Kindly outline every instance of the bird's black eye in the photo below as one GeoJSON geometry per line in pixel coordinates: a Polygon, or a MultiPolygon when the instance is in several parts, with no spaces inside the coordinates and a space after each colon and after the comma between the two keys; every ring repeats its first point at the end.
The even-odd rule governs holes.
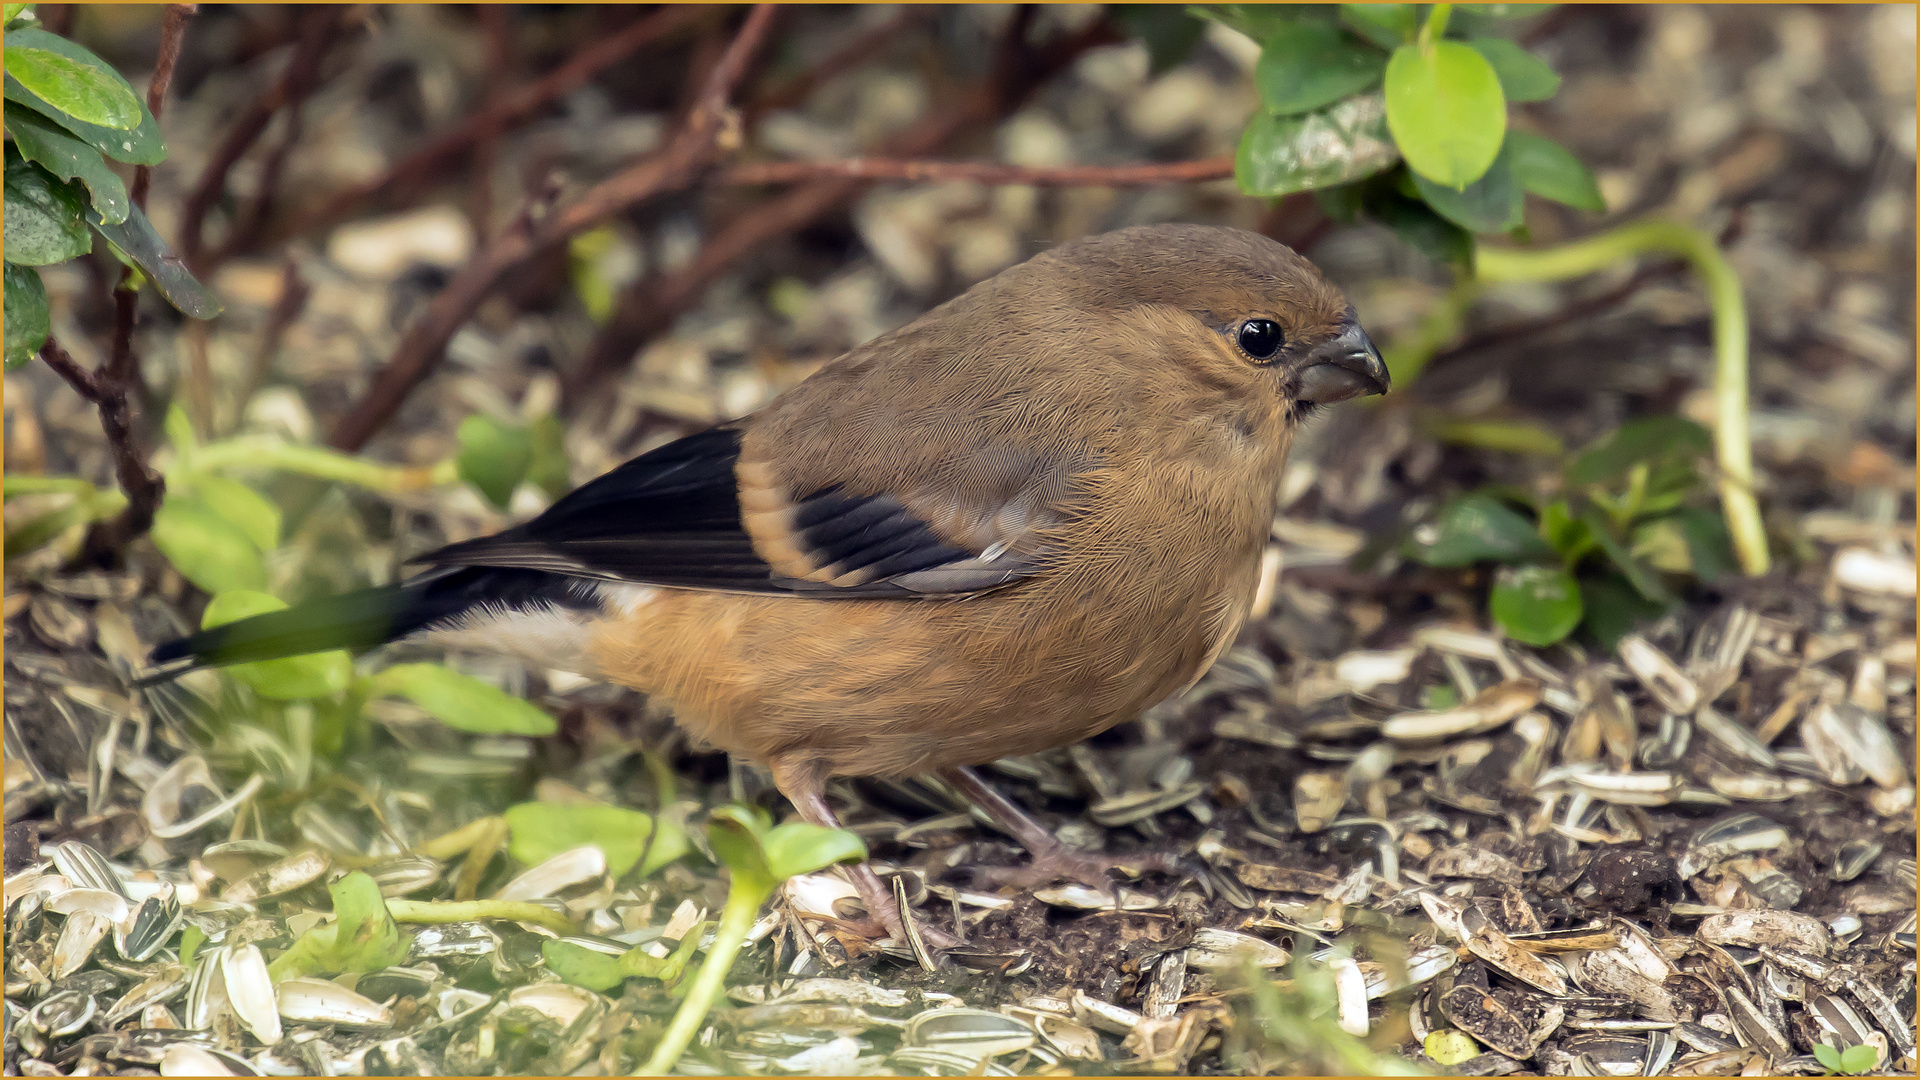
{"type": "Polygon", "coordinates": [[[1284,344],[1284,337],[1281,327],[1273,320],[1262,318],[1253,318],[1241,324],[1237,336],[1238,344],[1247,355],[1257,360],[1266,360],[1274,356],[1284,344]]]}

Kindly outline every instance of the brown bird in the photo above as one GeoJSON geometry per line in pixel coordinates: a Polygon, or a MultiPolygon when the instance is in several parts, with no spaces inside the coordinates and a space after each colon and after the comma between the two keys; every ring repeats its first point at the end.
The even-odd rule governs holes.
{"type": "MultiPolygon", "coordinates": [[[[421,557],[435,568],[409,581],[217,627],[155,650],[162,673],[339,648],[364,649],[403,637],[517,654],[530,662],[636,688],[671,703],[679,724],[700,740],[765,764],[805,820],[838,826],[823,791],[829,777],[941,773],[1026,846],[1042,870],[1104,881],[1106,863],[1070,852],[968,767],[1067,744],[1101,732],[1194,683],[1234,639],[1250,609],[1294,425],[1315,406],[1388,389],[1388,372],[1343,295],[1294,251],[1252,232],[1165,224],[1127,229],[1057,246],[839,358],[756,413],[644,454],[574,491],[531,522],[421,557]]],[[[898,909],[864,865],[854,877],[868,912],[899,937],[898,909]]]]}

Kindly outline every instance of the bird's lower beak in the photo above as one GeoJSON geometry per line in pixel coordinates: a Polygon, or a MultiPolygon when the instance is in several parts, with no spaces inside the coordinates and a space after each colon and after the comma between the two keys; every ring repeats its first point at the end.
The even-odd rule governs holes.
{"type": "Polygon", "coordinates": [[[1390,376],[1379,352],[1356,322],[1338,336],[1313,349],[1307,356],[1298,374],[1297,400],[1314,404],[1327,404],[1365,395],[1386,393],[1390,386],[1390,376]]]}

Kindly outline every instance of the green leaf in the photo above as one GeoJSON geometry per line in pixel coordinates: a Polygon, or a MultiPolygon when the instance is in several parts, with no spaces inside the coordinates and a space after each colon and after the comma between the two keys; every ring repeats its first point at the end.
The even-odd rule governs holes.
{"type": "Polygon", "coordinates": [[[508,851],[517,861],[530,866],[565,851],[588,845],[598,846],[606,857],[610,874],[617,879],[639,864],[643,877],[684,856],[690,849],[690,842],[679,826],[636,810],[597,803],[526,802],[511,807],[504,814],[510,833],[508,851]],[[657,823],[659,836],[648,845],[657,823]]]}
{"type": "Polygon", "coordinates": [[[1433,424],[1432,433],[1436,438],[1449,443],[1506,452],[1557,457],[1565,452],[1564,444],[1555,433],[1541,426],[1522,422],[1484,420],[1480,421],[1446,421],[1433,424]]]}
{"type": "Polygon", "coordinates": [[[1839,1070],[1849,1074],[1863,1074],[1874,1068],[1878,1061],[1878,1052],[1874,1046],[1867,1044],[1860,1044],[1848,1048],[1840,1053],[1839,1070]]]}
{"type": "Polygon", "coordinates": [[[1673,596],[1656,574],[1630,553],[1626,547],[1612,532],[1605,516],[1596,508],[1589,507],[1581,515],[1582,520],[1586,523],[1596,543],[1638,593],[1649,602],[1664,605],[1672,602],[1673,596]]]}
{"type": "Polygon", "coordinates": [[[1596,576],[1582,575],[1580,579],[1581,598],[1585,614],[1582,627],[1609,653],[1616,648],[1620,639],[1640,626],[1661,617],[1669,606],[1647,600],[1624,578],[1615,572],[1596,576]]]}
{"type": "Polygon", "coordinates": [[[1385,49],[1392,49],[1414,39],[1418,26],[1415,4],[1383,3],[1379,4],[1340,4],[1340,14],[1343,21],[1366,39],[1385,49]]]}
{"type": "Polygon", "coordinates": [[[1502,152],[1521,187],[1526,191],[1579,209],[1604,213],[1607,207],[1593,174],[1572,153],[1553,141],[1531,133],[1516,130],[1508,132],[1502,152]]]}
{"type": "Polygon", "coordinates": [[[1533,16],[1555,8],[1560,5],[1543,3],[1527,4],[1494,3],[1490,4],[1465,4],[1457,5],[1457,10],[1463,12],[1495,19],[1519,19],[1533,16]]]}
{"type": "Polygon", "coordinates": [[[1159,75],[1184,61],[1206,31],[1204,22],[1188,15],[1184,5],[1122,4],[1108,9],[1130,34],[1147,45],[1150,58],[1150,75],[1159,75]]]}
{"type": "Polygon", "coordinates": [[[1841,1068],[1842,1056],[1841,1051],[1835,1046],[1822,1042],[1816,1042],[1813,1046],[1814,1055],[1821,1065],[1831,1071],[1837,1071],[1841,1068]]]}
{"type": "Polygon", "coordinates": [[[281,956],[268,967],[273,982],[317,972],[362,972],[397,965],[406,959],[411,940],[399,931],[374,880],[364,871],[354,871],[328,887],[333,899],[335,921],[309,929],[281,956]]]}
{"type": "Polygon", "coordinates": [[[1435,261],[1456,266],[1465,266],[1471,263],[1474,248],[1471,234],[1438,214],[1422,200],[1402,195],[1389,184],[1381,183],[1377,187],[1370,184],[1362,197],[1367,214],[1390,228],[1408,244],[1435,261]]]}
{"type": "MultiPolygon", "coordinates": [[[[333,697],[346,689],[353,676],[352,659],[345,650],[325,652],[231,665],[226,670],[261,696],[275,700],[305,700],[333,697]]],[[[286,609],[288,605],[267,593],[237,590],[220,593],[211,600],[203,613],[202,628],[206,629],[262,614],[286,609]]]]}
{"type": "Polygon", "coordinates": [[[1718,512],[1697,508],[1682,508],[1674,514],[1688,548],[1694,576],[1702,582],[1715,582],[1736,574],[1738,563],[1724,519],[1718,512]]]}
{"type": "Polygon", "coordinates": [[[160,135],[157,122],[142,102],[140,124],[130,131],[90,124],[70,116],[41,99],[9,74],[4,79],[5,100],[35,111],[110,158],[134,164],[157,164],[165,159],[166,149],[160,135]]]}
{"type": "Polygon", "coordinates": [[[4,304],[5,368],[10,370],[30,361],[44,344],[50,332],[50,317],[45,289],[36,270],[9,262],[4,263],[4,304]]]}
{"type": "Polygon", "coordinates": [[[1463,567],[1482,561],[1517,562],[1553,554],[1530,521],[1500,501],[1481,492],[1458,497],[1443,508],[1436,520],[1416,528],[1409,544],[1409,556],[1435,567],[1463,567]]]}
{"type": "Polygon", "coordinates": [[[101,60],[92,65],[34,45],[41,38],[56,38],[45,30],[23,29],[10,33],[4,49],[5,71],[42,100],[81,121],[116,130],[132,130],[141,120],[140,100],[126,81],[101,60]]]}
{"type": "Polygon", "coordinates": [[[1508,636],[1531,645],[1545,646],[1563,639],[1580,623],[1583,613],[1582,599],[1578,585],[1571,574],[1558,567],[1528,565],[1517,567],[1502,567],[1497,571],[1489,602],[1489,613],[1508,636]]]}
{"type": "Polygon", "coordinates": [[[433,663],[410,663],[391,666],[370,678],[369,696],[398,696],[410,701],[440,721],[458,730],[484,734],[551,735],[558,729],[553,717],[531,704],[476,679],[433,663]]]}
{"type": "Polygon", "coordinates": [[[733,887],[765,896],[781,882],[773,874],[760,841],[771,828],[771,821],[765,811],[757,807],[728,804],[715,809],[710,813],[708,841],[715,855],[734,877],[733,887]]]}
{"type": "Polygon", "coordinates": [[[23,158],[40,164],[61,180],[79,180],[89,189],[94,210],[107,222],[123,222],[132,206],[125,184],[107,165],[100,152],[28,108],[15,107],[6,111],[6,126],[23,158]]]}
{"type": "Polygon", "coordinates": [[[236,590],[265,591],[268,576],[260,549],[244,531],[201,501],[190,496],[168,495],[156,513],[151,533],[154,543],[182,575],[205,592],[216,595],[236,590]]]}
{"type": "Polygon", "coordinates": [[[1290,115],[1321,108],[1374,85],[1382,78],[1386,58],[1376,49],[1355,40],[1333,24],[1316,21],[1298,21],[1281,25],[1266,41],[1253,73],[1264,104],[1272,113],[1290,115]]]}
{"type": "Polygon", "coordinates": [[[1190,15],[1220,24],[1243,34],[1258,42],[1263,42],[1279,28],[1309,13],[1316,5],[1234,4],[1189,5],[1186,10],[1190,15]]]}
{"type": "Polygon", "coordinates": [[[534,449],[532,437],[526,428],[508,426],[488,416],[476,414],[462,421],[456,433],[461,449],[456,461],[459,476],[470,483],[498,508],[506,509],[514,491],[526,476],[533,459],[534,449]]]}
{"type": "Polygon", "coordinates": [[[6,3],[4,7],[4,23],[10,29],[13,22],[19,18],[33,16],[34,4],[20,3],[6,3]]]}
{"type": "Polygon", "coordinates": [[[80,188],[60,181],[38,165],[19,159],[10,160],[5,169],[3,238],[6,261],[25,266],[41,266],[65,261],[90,252],[93,243],[84,218],[85,204],[80,188]]]}
{"type": "Polygon", "coordinates": [[[231,479],[210,474],[194,474],[183,479],[183,486],[216,513],[241,529],[263,553],[279,547],[283,515],[277,506],[247,486],[231,479]]]}
{"type": "Polygon", "coordinates": [[[1426,1055],[1442,1066],[1453,1066],[1477,1056],[1480,1051],[1478,1044],[1467,1034],[1456,1029],[1447,1028],[1430,1032],[1422,1045],[1426,1055]]]}
{"type": "Polygon", "coordinates": [[[772,829],[762,837],[761,844],[770,871],[777,880],[785,880],[796,875],[816,872],[836,863],[861,861],[867,858],[867,848],[858,836],[845,830],[823,827],[801,822],[791,822],[772,829]]]}
{"type": "Polygon", "coordinates": [[[1295,116],[1279,116],[1261,109],[1250,118],[1236,152],[1235,176],[1241,191],[1255,197],[1271,197],[1351,182],[1371,175],[1391,166],[1399,156],[1386,132],[1383,101],[1377,93],[1348,98],[1327,108],[1295,116]]]}
{"type": "Polygon", "coordinates": [[[567,456],[562,425],[555,416],[548,414],[538,418],[529,426],[532,454],[527,478],[556,500],[569,492],[572,487],[570,462],[567,456]]]}
{"type": "Polygon", "coordinates": [[[1498,154],[1506,128],[1506,104],[1495,69],[1478,52],[1459,42],[1439,41],[1424,50],[1415,44],[1396,47],[1385,72],[1386,121],[1395,141],[1413,171],[1443,185],[1460,190],[1479,178],[1491,167],[1498,154]]]}
{"type": "Polygon", "coordinates": [[[1539,524],[1539,535],[1561,557],[1563,564],[1570,567],[1596,545],[1587,523],[1573,515],[1571,508],[1565,500],[1554,500],[1542,508],[1539,524]]]}
{"type": "Polygon", "coordinates": [[[1679,459],[1690,460],[1712,453],[1712,435],[1705,427],[1678,416],[1657,416],[1629,422],[1593,443],[1566,471],[1565,482],[1569,488],[1581,488],[1614,480],[1640,463],[1679,459]]]}
{"type": "Polygon", "coordinates": [[[1557,92],[1562,80],[1548,64],[1514,42],[1503,38],[1481,37],[1465,43],[1482,55],[1496,72],[1505,100],[1509,102],[1530,102],[1547,100],[1557,92]]]}
{"type": "Polygon", "coordinates": [[[1522,218],[1522,190],[1509,165],[1504,150],[1489,169],[1478,179],[1464,189],[1458,190],[1436,183],[1417,173],[1410,173],[1420,195],[1441,216],[1471,232],[1488,233],[1506,232],[1520,225],[1522,218]]]}
{"type": "Polygon", "coordinates": [[[132,207],[126,219],[117,224],[107,222],[97,214],[89,214],[88,221],[104,237],[112,243],[149,277],[163,297],[174,307],[190,317],[203,320],[210,319],[221,313],[223,307],[217,297],[192,275],[184,263],[161,238],[144,212],[139,207],[132,207]]]}
{"type": "Polygon", "coordinates": [[[622,984],[628,976],[618,956],[566,941],[549,939],[542,942],[542,951],[547,967],[567,983],[598,992],[610,991],[622,984]]]}
{"type": "Polygon", "coordinates": [[[1335,221],[1342,224],[1354,224],[1363,208],[1364,184],[1355,182],[1313,189],[1313,194],[1322,212],[1335,221]]]}

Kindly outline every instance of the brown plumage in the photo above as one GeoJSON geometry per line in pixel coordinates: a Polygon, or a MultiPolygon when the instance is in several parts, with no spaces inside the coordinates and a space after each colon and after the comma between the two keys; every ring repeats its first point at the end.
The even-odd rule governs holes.
{"type": "MultiPolygon", "coordinates": [[[[1386,389],[1387,373],[1343,296],[1292,250],[1250,232],[1195,226],[1147,226],[1056,247],[838,359],[754,415],[644,456],[585,486],[524,527],[436,552],[382,638],[417,632],[451,643],[501,648],[668,700],[684,728],[707,743],[767,764],[804,817],[832,824],[821,790],[828,777],[943,771],[1050,864],[1085,876],[1088,869],[964,767],[1067,744],[1107,729],[1195,681],[1234,638],[1249,610],[1294,424],[1311,405],[1386,389]]],[[[227,663],[291,645],[245,649],[299,613],[271,626],[155,656],[227,663]]],[[[859,876],[866,903],[892,929],[898,916],[869,873],[859,876]]]]}

